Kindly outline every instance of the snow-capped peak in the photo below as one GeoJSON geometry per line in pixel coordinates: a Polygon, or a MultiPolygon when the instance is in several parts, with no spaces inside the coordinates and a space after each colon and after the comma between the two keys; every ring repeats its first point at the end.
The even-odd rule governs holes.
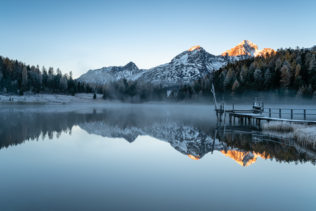
{"type": "Polygon", "coordinates": [[[202,48],[198,45],[192,47],[187,51],[192,51],[202,48]]]}

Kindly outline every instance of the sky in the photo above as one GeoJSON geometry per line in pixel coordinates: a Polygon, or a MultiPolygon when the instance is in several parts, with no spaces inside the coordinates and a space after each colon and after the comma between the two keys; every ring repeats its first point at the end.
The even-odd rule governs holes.
{"type": "Polygon", "coordinates": [[[302,0],[298,1],[286,0],[267,0],[263,1],[245,0],[221,0],[216,1],[208,0],[181,0],[158,0],[154,1],[146,0],[102,0],[27,0],[0,0],[0,55],[6,57],[19,60],[27,64],[59,68],[65,73],[72,71],[74,76],[77,77],[89,70],[109,66],[120,66],[132,61],[140,68],[150,68],[170,61],[173,57],[195,45],[200,45],[208,52],[217,55],[246,39],[256,43],[260,48],[269,47],[276,49],[283,48],[310,47],[316,45],[316,0],[302,0]]]}

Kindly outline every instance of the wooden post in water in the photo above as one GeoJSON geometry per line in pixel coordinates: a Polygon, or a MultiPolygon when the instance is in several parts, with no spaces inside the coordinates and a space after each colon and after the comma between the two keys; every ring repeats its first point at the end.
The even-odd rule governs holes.
{"type": "Polygon", "coordinates": [[[279,118],[281,118],[282,117],[281,112],[281,107],[279,110],[279,118]]]}
{"type": "Polygon", "coordinates": [[[306,120],[306,109],[304,109],[304,120],[306,120]]]}
{"type": "Polygon", "coordinates": [[[293,119],[293,109],[291,109],[291,119],[293,119]]]}
{"type": "Polygon", "coordinates": [[[271,115],[272,111],[271,113],[271,108],[269,108],[269,116],[271,119],[271,115]]]}

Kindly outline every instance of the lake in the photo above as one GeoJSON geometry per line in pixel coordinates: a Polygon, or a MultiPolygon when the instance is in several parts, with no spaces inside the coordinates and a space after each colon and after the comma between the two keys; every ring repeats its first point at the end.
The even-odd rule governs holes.
{"type": "Polygon", "coordinates": [[[55,105],[19,106],[1,105],[0,116],[0,210],[156,210],[312,210],[316,210],[315,198],[316,188],[316,151],[299,145],[293,141],[264,134],[254,128],[241,126],[225,127],[217,125],[214,109],[209,105],[153,104],[132,105],[128,104],[105,104],[96,106],[78,105],[55,105]]]}

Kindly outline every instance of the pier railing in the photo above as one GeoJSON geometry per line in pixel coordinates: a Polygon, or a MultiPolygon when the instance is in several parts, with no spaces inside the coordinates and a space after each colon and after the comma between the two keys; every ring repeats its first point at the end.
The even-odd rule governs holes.
{"type": "Polygon", "coordinates": [[[316,118],[316,109],[302,108],[304,109],[296,108],[298,109],[286,108],[264,108],[263,113],[263,115],[272,118],[287,119],[291,119],[291,120],[295,119],[306,120],[315,120],[316,118]]]}
{"type": "Polygon", "coordinates": [[[253,122],[260,127],[260,121],[266,121],[268,122],[273,121],[292,122],[304,124],[316,124],[316,108],[274,108],[256,108],[256,107],[245,109],[244,106],[237,106],[241,108],[238,108],[233,105],[226,106],[222,105],[219,109],[216,109],[217,121],[221,122],[226,119],[226,115],[228,115],[230,125],[231,123],[235,123],[235,119],[237,119],[239,123],[243,124],[245,123],[250,124],[253,122]]]}

